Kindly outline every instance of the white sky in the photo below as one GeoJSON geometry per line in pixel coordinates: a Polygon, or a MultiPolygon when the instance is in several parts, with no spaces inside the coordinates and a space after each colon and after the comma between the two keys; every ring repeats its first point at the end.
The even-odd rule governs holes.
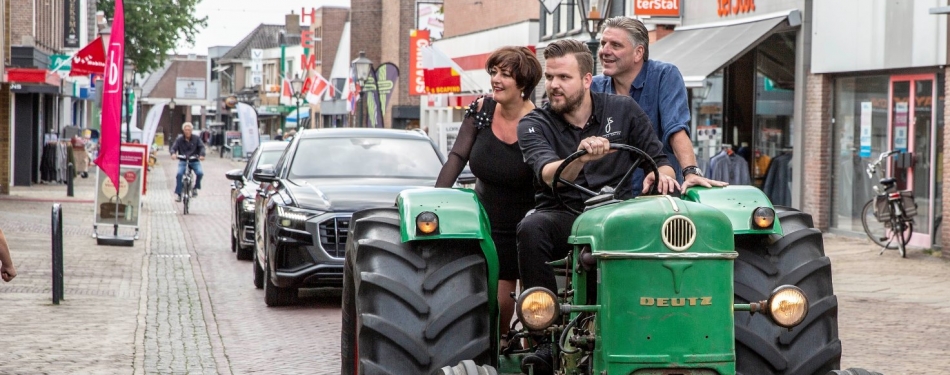
{"type": "MultiPolygon", "coordinates": [[[[201,55],[207,54],[209,46],[235,45],[261,23],[272,24],[284,24],[284,16],[292,11],[296,14],[301,14],[301,8],[306,8],[308,12],[313,8],[318,8],[322,6],[350,6],[350,0],[202,0],[196,7],[196,13],[197,17],[208,16],[207,27],[199,31],[194,46],[179,45],[177,53],[193,53],[201,55]]],[[[301,24],[309,24],[310,20],[308,16],[301,24]]]]}

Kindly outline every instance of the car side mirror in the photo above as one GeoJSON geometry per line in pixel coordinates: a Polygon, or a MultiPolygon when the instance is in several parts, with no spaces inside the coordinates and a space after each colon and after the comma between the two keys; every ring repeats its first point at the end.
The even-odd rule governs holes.
{"type": "Polygon", "coordinates": [[[264,183],[270,183],[278,181],[277,180],[276,172],[272,167],[264,166],[264,167],[256,169],[253,174],[254,179],[259,182],[264,183]]]}
{"type": "Polygon", "coordinates": [[[241,169],[233,169],[235,170],[228,171],[226,174],[226,178],[229,180],[237,182],[243,182],[243,170],[241,169]]]}

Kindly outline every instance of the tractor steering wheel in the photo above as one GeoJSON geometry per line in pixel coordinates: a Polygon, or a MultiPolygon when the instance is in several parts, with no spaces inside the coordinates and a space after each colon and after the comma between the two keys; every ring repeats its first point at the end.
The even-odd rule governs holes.
{"type": "MultiPolygon", "coordinates": [[[[634,159],[632,164],[618,184],[610,193],[612,199],[617,199],[617,193],[624,182],[629,184],[633,172],[645,161],[645,174],[654,173],[655,178],[649,190],[650,194],[657,194],[660,179],[658,168],[654,160],[647,154],[643,151],[635,147],[624,144],[610,143],[610,149],[626,151],[633,154],[634,159]]],[[[567,205],[558,191],[558,184],[561,183],[592,197],[602,195],[588,189],[561,178],[562,172],[569,164],[582,156],[587,154],[587,151],[582,149],[577,151],[564,159],[555,172],[552,183],[552,190],[559,203],[569,211],[580,216],[581,211],[567,205]]]]}

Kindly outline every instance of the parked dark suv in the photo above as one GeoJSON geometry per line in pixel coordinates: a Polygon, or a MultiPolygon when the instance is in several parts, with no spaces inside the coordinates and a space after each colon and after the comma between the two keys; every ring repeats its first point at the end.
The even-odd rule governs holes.
{"type": "Polygon", "coordinates": [[[295,300],[300,287],[342,286],[343,265],[346,241],[352,213],[366,208],[392,206],[398,193],[408,188],[433,186],[444,161],[433,142],[421,132],[389,129],[343,128],[306,130],[298,134],[272,169],[258,169],[253,176],[262,183],[256,201],[256,246],[254,268],[255,285],[265,289],[265,301],[268,306],[288,304],[295,300]]]}
{"type": "Polygon", "coordinates": [[[254,202],[260,182],[253,179],[253,171],[263,166],[268,166],[272,168],[287,147],[289,142],[273,141],[263,143],[257,148],[249,159],[244,169],[236,169],[226,173],[226,177],[232,181],[231,196],[231,248],[239,260],[251,260],[253,255],[254,241],[254,202]]]}

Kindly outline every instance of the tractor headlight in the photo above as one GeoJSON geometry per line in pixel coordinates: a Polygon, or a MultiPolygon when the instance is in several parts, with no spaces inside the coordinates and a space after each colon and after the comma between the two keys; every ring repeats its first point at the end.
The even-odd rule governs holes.
{"type": "Polygon", "coordinates": [[[255,203],[254,199],[245,199],[242,203],[243,210],[246,212],[253,212],[255,209],[255,203]]]}
{"type": "Polygon", "coordinates": [[[439,221],[438,216],[434,213],[430,211],[426,211],[419,214],[416,219],[416,223],[417,231],[421,234],[426,235],[438,233],[439,225],[439,221]]]}
{"type": "Polygon", "coordinates": [[[771,228],[774,222],[775,216],[775,212],[772,208],[766,207],[757,207],[753,212],[752,221],[754,226],[761,229],[771,228]]]}
{"type": "Polygon", "coordinates": [[[281,206],[277,206],[278,218],[278,224],[282,227],[298,230],[306,230],[305,222],[311,217],[319,214],[317,212],[281,206]]]}
{"type": "Polygon", "coordinates": [[[791,328],[801,323],[807,315],[809,304],[807,297],[802,290],[794,286],[788,285],[783,285],[775,289],[772,293],[767,303],[770,315],[773,321],[778,325],[787,328],[791,328]]]}
{"type": "Polygon", "coordinates": [[[553,324],[557,318],[559,307],[556,302],[556,296],[548,289],[541,287],[535,287],[524,291],[518,299],[516,305],[516,311],[519,319],[529,330],[538,331],[543,330],[553,324]]]}

